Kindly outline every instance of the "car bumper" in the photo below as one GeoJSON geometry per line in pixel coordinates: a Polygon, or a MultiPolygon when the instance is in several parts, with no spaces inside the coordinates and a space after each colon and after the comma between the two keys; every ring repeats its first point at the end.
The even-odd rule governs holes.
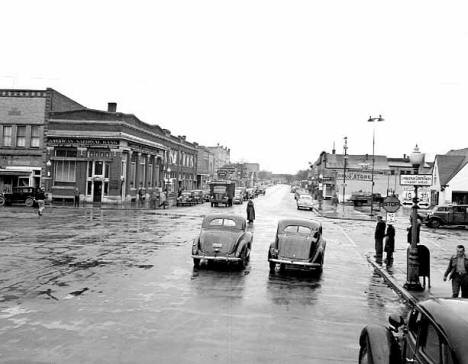
{"type": "Polygon", "coordinates": [[[218,256],[200,255],[196,255],[192,254],[192,258],[199,259],[203,259],[215,261],[226,262],[240,262],[241,260],[242,259],[238,257],[218,256]]]}
{"type": "Polygon", "coordinates": [[[309,262],[297,261],[285,259],[284,259],[271,258],[267,261],[275,263],[292,265],[297,266],[301,266],[307,268],[320,268],[322,264],[318,263],[313,263],[309,262]]]}

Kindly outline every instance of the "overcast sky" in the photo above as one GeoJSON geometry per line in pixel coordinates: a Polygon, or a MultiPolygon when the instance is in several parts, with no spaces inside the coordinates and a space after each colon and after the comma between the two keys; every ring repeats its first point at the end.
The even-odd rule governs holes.
{"type": "Polygon", "coordinates": [[[105,109],[109,101],[118,102],[118,111],[134,114],[145,122],[166,128],[176,135],[186,135],[188,140],[210,146],[218,143],[230,147],[232,161],[259,162],[261,168],[278,173],[295,173],[317,159],[321,151],[331,151],[334,141],[338,154],[343,152],[343,137],[348,136],[349,154],[372,154],[373,124],[367,122],[369,116],[383,115],[385,122],[375,125],[375,153],[395,157],[410,153],[416,144],[432,156],[468,146],[468,26],[466,1],[271,1],[65,1],[2,1],[1,12],[2,35],[0,65],[0,88],[54,88],[90,108],[105,109]]]}

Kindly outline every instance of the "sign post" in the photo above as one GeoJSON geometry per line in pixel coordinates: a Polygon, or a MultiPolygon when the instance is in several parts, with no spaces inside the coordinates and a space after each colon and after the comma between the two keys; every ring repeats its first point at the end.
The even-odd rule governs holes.
{"type": "Polygon", "coordinates": [[[432,175],[424,175],[416,174],[414,175],[400,175],[400,185],[413,185],[415,190],[415,195],[413,199],[413,202],[411,218],[411,244],[408,250],[407,282],[405,283],[404,288],[408,290],[419,291],[424,290],[419,280],[419,273],[418,240],[419,231],[418,226],[418,187],[425,186],[432,186],[432,175]]]}

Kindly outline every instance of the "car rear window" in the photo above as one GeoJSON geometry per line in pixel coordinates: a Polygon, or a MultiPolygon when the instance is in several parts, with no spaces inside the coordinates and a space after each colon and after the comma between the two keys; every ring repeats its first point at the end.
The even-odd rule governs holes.
{"type": "Polygon", "coordinates": [[[297,225],[288,225],[282,230],[286,233],[291,233],[308,234],[312,234],[312,230],[308,227],[297,225]]]}
{"type": "Polygon", "coordinates": [[[217,219],[213,219],[209,224],[211,226],[222,226],[235,227],[236,225],[235,221],[230,219],[226,219],[218,218],[217,219]]]}

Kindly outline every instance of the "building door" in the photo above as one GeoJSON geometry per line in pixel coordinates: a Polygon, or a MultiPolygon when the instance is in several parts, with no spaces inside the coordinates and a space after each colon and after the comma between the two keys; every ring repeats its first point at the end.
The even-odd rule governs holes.
{"type": "Polygon", "coordinates": [[[93,197],[93,202],[101,202],[102,196],[102,181],[95,181],[93,182],[94,186],[93,197]]]}

